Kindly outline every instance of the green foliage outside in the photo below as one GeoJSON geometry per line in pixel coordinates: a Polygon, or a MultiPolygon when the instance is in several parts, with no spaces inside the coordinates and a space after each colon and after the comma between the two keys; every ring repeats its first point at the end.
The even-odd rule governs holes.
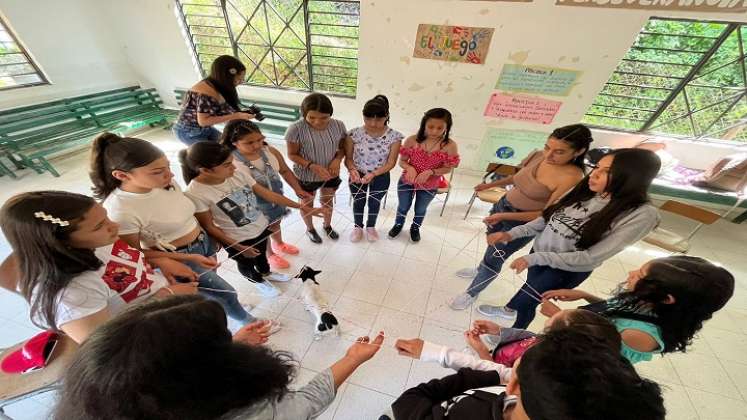
{"type": "Polygon", "coordinates": [[[584,122],[596,126],[634,131],[640,131],[670,96],[675,95],[672,101],[650,125],[648,132],[700,138],[719,138],[747,142],[747,133],[741,124],[747,117],[747,107],[744,56],[747,27],[738,25],[732,27],[725,23],[681,21],[651,19],[644,28],[601,92],[587,111],[584,122]],[[716,51],[691,78],[687,79],[693,68],[704,59],[705,55],[731,27],[733,29],[716,51]],[[688,81],[683,89],[675,91],[684,80],[688,81]]]}
{"type": "Polygon", "coordinates": [[[358,1],[301,0],[227,0],[224,10],[219,0],[179,0],[203,70],[207,72],[213,60],[222,54],[235,55],[247,66],[247,84],[303,90],[314,90],[354,96],[356,92],[357,78],[358,30],[360,5],[358,1]],[[308,14],[304,12],[303,2],[307,3],[308,14]],[[309,34],[307,34],[306,15],[308,19],[309,34]]]}

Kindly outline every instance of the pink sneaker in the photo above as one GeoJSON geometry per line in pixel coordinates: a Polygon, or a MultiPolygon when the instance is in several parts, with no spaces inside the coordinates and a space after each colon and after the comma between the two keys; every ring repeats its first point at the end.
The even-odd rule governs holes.
{"type": "Polygon", "coordinates": [[[366,230],[366,236],[368,241],[370,242],[374,242],[379,240],[379,236],[378,233],[374,227],[367,227],[366,230]]]}
{"type": "Polygon", "coordinates": [[[350,234],[350,238],[351,242],[358,242],[362,239],[363,235],[363,229],[359,227],[354,227],[350,234]]]}
{"type": "Polygon", "coordinates": [[[271,246],[273,251],[277,254],[286,253],[284,254],[295,255],[299,254],[299,249],[296,247],[285,242],[281,244],[277,245],[273,242],[271,246]]]}
{"type": "Polygon", "coordinates": [[[289,267],[290,266],[289,262],[277,254],[275,254],[268,257],[268,261],[271,268],[276,269],[284,269],[289,267]]]}

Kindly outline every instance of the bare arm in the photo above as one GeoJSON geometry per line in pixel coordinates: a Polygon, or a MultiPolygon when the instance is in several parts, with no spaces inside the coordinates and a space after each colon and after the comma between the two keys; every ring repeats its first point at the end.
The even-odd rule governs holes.
{"type": "Polygon", "coordinates": [[[220,227],[216,226],[213,220],[212,212],[208,210],[204,212],[195,213],[196,218],[204,230],[211,236],[215,238],[226,246],[231,245],[236,243],[237,241],[232,238],[225,233],[220,227]]]}
{"type": "Polygon", "coordinates": [[[141,250],[147,259],[168,258],[179,261],[185,261],[192,260],[191,255],[193,254],[187,254],[176,252],[168,252],[150,249],[142,249],[140,245],[140,233],[134,233],[136,234],[120,235],[120,239],[126,242],[130,246],[136,249],[141,250]]]}
{"type": "Polygon", "coordinates": [[[312,162],[303,158],[300,154],[300,144],[295,142],[287,142],[287,148],[288,158],[293,162],[304,168],[314,162],[312,162]]]}
{"type": "Polygon", "coordinates": [[[345,165],[347,169],[351,172],[357,170],[354,164],[353,153],[354,155],[354,145],[353,141],[351,137],[347,137],[344,141],[343,144],[345,156],[345,165]]]}
{"type": "Polygon", "coordinates": [[[374,176],[381,175],[390,171],[397,163],[400,147],[401,149],[401,143],[402,142],[398,141],[391,144],[390,149],[389,155],[387,161],[383,166],[379,168],[374,171],[374,176]]]}
{"type": "Polygon", "coordinates": [[[197,113],[197,122],[199,126],[203,127],[207,127],[237,119],[249,120],[253,118],[252,114],[238,112],[230,114],[221,116],[215,116],[210,114],[204,113],[197,113]]]}
{"type": "Polygon", "coordinates": [[[105,308],[101,310],[85,317],[68,322],[60,326],[60,329],[73,339],[76,343],[81,343],[98,327],[109,320],[112,316],[108,308],[105,308]]]}
{"type": "Polygon", "coordinates": [[[0,264],[0,287],[16,293],[18,293],[17,287],[20,276],[20,272],[17,258],[13,252],[0,264]]]}
{"type": "Polygon", "coordinates": [[[270,202],[281,205],[298,209],[298,208],[302,208],[300,204],[280,194],[274,192],[269,189],[264,187],[257,182],[252,188],[257,195],[270,202]]]}
{"type": "Polygon", "coordinates": [[[283,156],[278,150],[273,147],[268,146],[268,148],[275,157],[278,162],[279,166],[279,173],[282,177],[298,195],[298,191],[303,191],[298,180],[298,179],[292,171],[288,166],[283,156]]]}

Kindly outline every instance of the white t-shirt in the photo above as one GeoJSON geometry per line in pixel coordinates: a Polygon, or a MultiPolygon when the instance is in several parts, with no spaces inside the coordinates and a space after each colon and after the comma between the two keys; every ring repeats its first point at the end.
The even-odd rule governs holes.
{"type": "Polygon", "coordinates": [[[140,302],[169,284],[163,275],[155,271],[146,263],[142,252],[129,246],[123,240],[117,240],[114,244],[95,249],[94,254],[104,263],[98,270],[79,273],[58,296],[56,325],[61,326],[69,322],[80,319],[107,308],[113,316],[122,311],[126,305],[140,302]]]}
{"type": "Polygon", "coordinates": [[[181,190],[178,185],[174,184],[172,189],[156,188],[147,193],[132,193],[117,189],[104,200],[103,205],[108,212],[109,218],[120,225],[119,234],[124,235],[139,233],[142,248],[154,248],[158,242],[170,243],[175,240],[186,235],[198,227],[198,223],[194,216],[195,211],[195,205],[181,190]]]}
{"type": "Polygon", "coordinates": [[[234,240],[241,241],[252,239],[260,235],[268,227],[268,220],[257,206],[257,198],[251,188],[257,183],[252,177],[242,171],[237,170],[232,177],[217,185],[208,185],[195,180],[191,181],[186,191],[186,195],[193,200],[198,213],[210,210],[215,224],[234,240]]]}

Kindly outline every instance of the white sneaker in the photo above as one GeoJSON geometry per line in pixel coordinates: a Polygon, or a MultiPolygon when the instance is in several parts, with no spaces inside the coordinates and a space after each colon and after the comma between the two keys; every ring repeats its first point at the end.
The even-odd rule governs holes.
{"type": "Polygon", "coordinates": [[[477,311],[482,314],[489,317],[497,317],[509,320],[514,320],[517,316],[516,311],[505,306],[497,306],[484,304],[478,306],[477,311]]]}
{"type": "Polygon", "coordinates": [[[375,228],[373,227],[367,227],[366,230],[366,236],[368,241],[371,242],[375,242],[379,240],[379,235],[375,228]]]}
{"type": "Polygon", "coordinates": [[[255,288],[265,297],[275,297],[280,295],[280,291],[275,287],[271,284],[266,281],[259,283],[254,283],[255,288]]]}
{"type": "Polygon", "coordinates": [[[467,293],[462,293],[453,298],[448,305],[454,310],[464,310],[468,308],[475,302],[477,298],[471,296],[467,293]]]}
{"type": "Polygon", "coordinates": [[[474,278],[477,273],[477,269],[473,268],[464,268],[457,271],[456,273],[457,277],[470,279],[474,278]]]}
{"type": "Polygon", "coordinates": [[[354,243],[361,241],[363,237],[363,229],[360,227],[354,227],[350,234],[350,241],[354,243]]]}
{"type": "Polygon", "coordinates": [[[263,276],[264,279],[267,280],[278,282],[287,282],[291,280],[290,276],[286,274],[274,272],[270,272],[270,273],[263,276]]]}

